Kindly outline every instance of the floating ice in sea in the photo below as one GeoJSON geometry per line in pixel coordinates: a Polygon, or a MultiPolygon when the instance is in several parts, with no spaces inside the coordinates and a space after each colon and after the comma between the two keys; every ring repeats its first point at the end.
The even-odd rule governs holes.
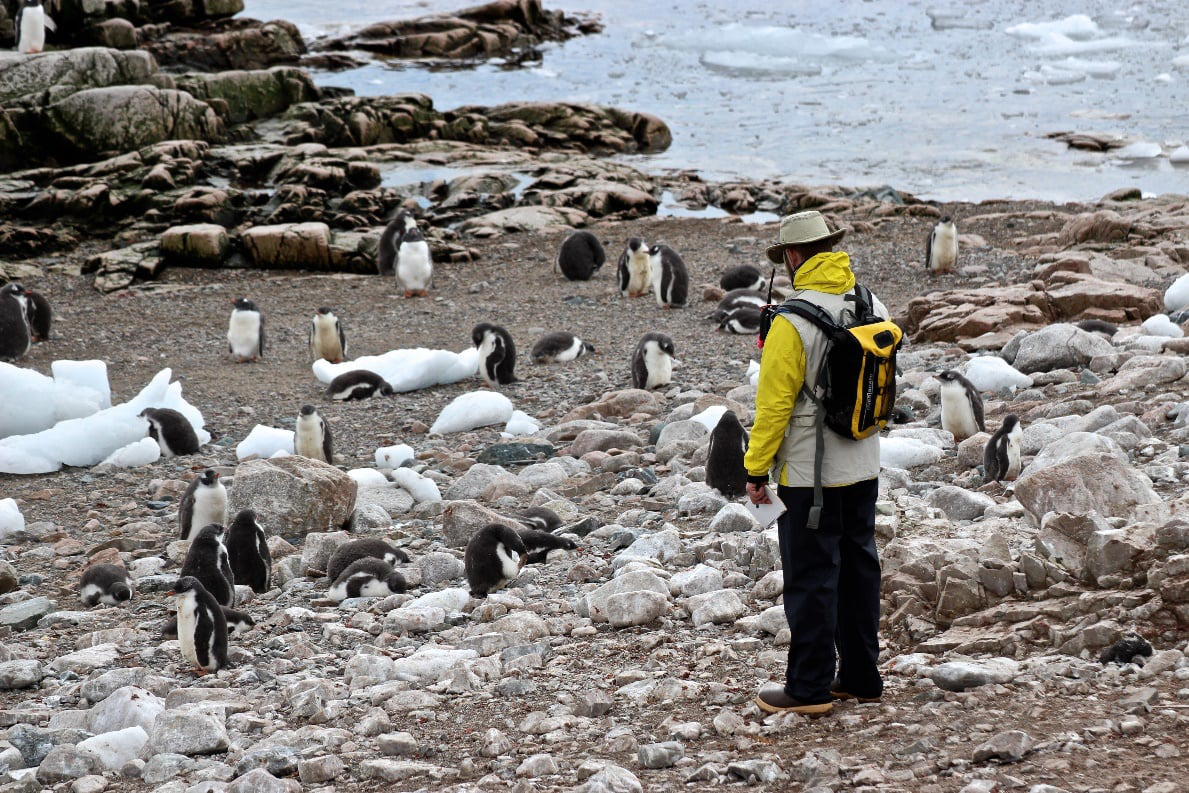
{"type": "Polygon", "coordinates": [[[700,54],[699,61],[702,65],[729,73],[746,74],[769,74],[785,76],[818,76],[823,72],[820,64],[809,63],[797,58],[759,54],[752,52],[733,50],[711,50],[700,54]]]}
{"type": "Polygon", "coordinates": [[[1189,54],[1176,56],[1172,60],[1172,65],[1177,68],[1189,68],[1189,54]]]}
{"type": "Polygon", "coordinates": [[[257,424],[248,435],[236,448],[237,459],[241,460],[252,455],[256,455],[261,458],[290,455],[294,454],[294,432],[290,430],[285,430],[257,424]]]}
{"type": "Polygon", "coordinates": [[[1180,310],[1189,307],[1189,274],[1185,274],[1176,279],[1172,285],[1166,290],[1164,297],[1165,307],[1167,312],[1172,313],[1180,310]]]}
{"type": "Polygon", "coordinates": [[[1182,338],[1184,334],[1183,330],[1176,324],[1165,314],[1157,314],[1145,320],[1142,324],[1145,331],[1150,335],[1171,338],[1182,338]]]}
{"type": "Polygon", "coordinates": [[[378,356],[368,356],[338,364],[321,359],[312,365],[313,373],[320,382],[327,383],[345,372],[361,369],[372,371],[384,378],[396,392],[408,392],[437,385],[453,383],[476,375],[478,371],[478,350],[472,347],[459,353],[421,348],[393,350],[378,356]]]}
{"type": "Polygon", "coordinates": [[[512,416],[514,409],[510,400],[501,393],[494,391],[474,391],[460,395],[444,408],[431,428],[431,432],[441,434],[465,431],[488,425],[506,423],[512,416]]]}
{"type": "Polygon", "coordinates": [[[971,360],[967,365],[965,375],[981,392],[995,393],[1030,387],[1033,383],[1033,379],[1013,367],[1003,359],[993,356],[983,356],[971,360]]]}
{"type": "Polygon", "coordinates": [[[891,60],[899,57],[886,48],[859,36],[828,36],[794,27],[731,23],[725,25],[682,33],[665,35],[658,40],[661,45],[672,49],[705,53],[733,53],[765,56],[769,58],[790,60],[790,53],[795,53],[798,59],[822,59],[891,60]]]}
{"type": "Polygon", "coordinates": [[[1170,153],[1169,158],[1170,162],[1180,164],[1189,163],[1189,144],[1180,146],[1170,153]]]}
{"type": "Polygon", "coordinates": [[[1055,34],[1059,34],[1075,39],[1087,39],[1101,32],[1099,26],[1088,16],[1084,14],[1076,14],[1063,19],[1049,22],[1027,23],[1022,23],[1008,27],[1005,32],[1010,35],[1027,38],[1043,39],[1055,34]]]}
{"type": "Polygon", "coordinates": [[[1162,152],[1162,148],[1159,143],[1144,141],[1137,141],[1112,152],[1116,158],[1130,160],[1158,158],[1162,152]]]}

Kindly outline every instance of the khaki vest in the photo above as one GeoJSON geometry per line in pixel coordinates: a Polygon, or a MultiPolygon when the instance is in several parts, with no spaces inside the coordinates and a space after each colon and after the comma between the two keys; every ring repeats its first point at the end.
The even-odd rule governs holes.
{"type": "MultiPolygon", "coordinates": [[[[815,406],[803,393],[799,393],[782,443],[775,457],[771,474],[779,483],[782,467],[788,487],[813,487],[816,445],[815,422],[815,406]]],[[[822,483],[826,487],[847,485],[877,477],[880,471],[879,434],[857,441],[842,436],[827,427],[824,431],[822,483]]],[[[805,387],[814,388],[827,345],[826,337],[814,324],[799,316],[782,312],[775,321],[791,321],[801,338],[806,360],[805,387]]],[[[837,321],[842,321],[843,312],[852,320],[851,302],[845,300],[846,294],[832,294],[811,290],[800,290],[789,296],[811,302],[825,309],[837,321]]],[[[875,312],[888,319],[887,309],[875,299],[875,312]]]]}

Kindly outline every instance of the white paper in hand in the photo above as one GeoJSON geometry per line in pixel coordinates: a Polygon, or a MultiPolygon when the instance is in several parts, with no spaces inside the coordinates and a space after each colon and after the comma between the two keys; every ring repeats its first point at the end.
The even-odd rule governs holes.
{"type": "Polygon", "coordinates": [[[746,506],[762,528],[766,528],[774,522],[786,511],[786,507],[770,487],[765,486],[764,491],[767,495],[771,503],[765,504],[756,504],[747,499],[746,506]]]}

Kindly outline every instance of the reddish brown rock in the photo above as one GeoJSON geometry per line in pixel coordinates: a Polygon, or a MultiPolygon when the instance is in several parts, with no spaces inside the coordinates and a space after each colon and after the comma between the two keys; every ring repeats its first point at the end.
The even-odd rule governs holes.
{"type": "Polygon", "coordinates": [[[1089,242],[1116,242],[1125,240],[1132,229],[1132,222],[1113,210],[1101,210],[1097,212],[1079,215],[1064,225],[1058,236],[1058,243],[1065,246],[1089,242]]]}

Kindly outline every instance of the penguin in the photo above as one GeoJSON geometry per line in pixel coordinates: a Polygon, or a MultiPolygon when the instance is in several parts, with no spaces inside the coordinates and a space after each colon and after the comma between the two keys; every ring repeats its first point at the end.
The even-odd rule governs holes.
{"type": "Polygon", "coordinates": [[[313,360],[324,359],[333,363],[341,363],[344,359],[347,349],[347,345],[341,322],[331,308],[323,306],[318,308],[312,319],[308,337],[309,349],[313,360]]]}
{"type": "Polygon", "coordinates": [[[1114,643],[1103,650],[1099,657],[1100,664],[1106,665],[1111,663],[1122,664],[1133,663],[1137,657],[1150,657],[1153,653],[1153,646],[1138,633],[1130,632],[1114,643]]]}
{"type": "Polygon", "coordinates": [[[404,297],[427,296],[427,291],[432,282],[433,264],[429,247],[419,229],[414,226],[402,236],[397,250],[396,265],[396,279],[399,288],[403,289],[404,297]]]}
{"type": "Polygon", "coordinates": [[[667,246],[658,244],[649,248],[649,260],[651,284],[658,305],[662,308],[684,308],[687,302],[689,283],[689,277],[684,261],[675,251],[667,246]]]}
{"type": "Polygon", "coordinates": [[[349,598],[368,597],[384,597],[405,592],[407,585],[403,575],[393,569],[391,565],[381,559],[366,557],[352,562],[334,581],[327,593],[327,598],[337,603],[349,598]]]}
{"type": "Polygon", "coordinates": [[[578,545],[572,538],[556,535],[549,532],[531,529],[517,531],[526,551],[524,559],[524,564],[536,564],[554,561],[570,552],[577,549],[578,545]]]}
{"type": "Polygon", "coordinates": [[[647,293],[650,287],[651,277],[648,248],[644,242],[638,237],[633,237],[628,240],[625,248],[618,261],[617,270],[619,291],[624,295],[630,297],[640,297],[647,293]]]}
{"type": "Polygon", "coordinates": [[[251,509],[245,509],[238,512],[228,528],[225,540],[233,581],[248,585],[255,593],[264,593],[270,589],[272,562],[265,532],[257,520],[257,513],[251,509]]]}
{"type": "Polygon", "coordinates": [[[767,305],[768,301],[764,293],[758,290],[748,289],[738,289],[727,292],[717,305],[718,312],[728,312],[740,308],[754,308],[759,309],[767,305]]]}
{"type": "Polygon", "coordinates": [[[546,334],[536,341],[531,351],[531,359],[536,364],[560,363],[572,361],[588,353],[593,353],[597,352],[592,344],[583,341],[571,332],[555,331],[546,334]]]}
{"type": "Polygon", "coordinates": [[[227,336],[230,352],[238,362],[257,361],[264,357],[265,336],[264,317],[254,302],[247,298],[238,298],[234,303],[234,307],[230,318],[227,336]]]}
{"type": "Polygon", "coordinates": [[[377,270],[380,275],[393,275],[399,246],[405,233],[418,227],[412,213],[405,209],[400,209],[384,229],[380,240],[377,259],[377,270]]]}
{"type": "Polygon", "coordinates": [[[748,306],[741,306],[731,310],[723,315],[719,322],[718,329],[727,332],[744,335],[756,335],[760,332],[761,322],[761,310],[748,306]]]}
{"type": "Polygon", "coordinates": [[[479,371],[483,380],[491,387],[517,382],[514,372],[516,350],[511,336],[504,328],[488,323],[481,323],[473,327],[471,336],[473,343],[479,350],[479,371]]]}
{"type": "Polygon", "coordinates": [[[377,394],[384,396],[392,396],[395,392],[386,380],[376,373],[367,370],[357,369],[340,374],[331,381],[326,391],[326,396],[337,401],[347,401],[367,399],[377,394]]]}
{"type": "Polygon", "coordinates": [[[198,452],[200,446],[196,432],[190,422],[178,411],[167,408],[146,408],[138,415],[149,423],[147,435],[157,441],[163,456],[170,457],[193,454],[198,452]]]}
{"type": "Polygon", "coordinates": [[[984,450],[984,482],[997,482],[1003,480],[1015,480],[1021,471],[1021,450],[1022,428],[1018,415],[1010,414],[1005,417],[1000,427],[991,437],[984,450]]]}
{"type": "Polygon", "coordinates": [[[191,543],[183,562],[180,575],[184,577],[193,577],[202,583],[203,587],[220,605],[234,607],[235,581],[231,568],[227,549],[224,544],[224,527],[218,524],[209,524],[198,531],[191,543]]]}
{"type": "Polygon", "coordinates": [[[226,618],[220,605],[197,578],[184,575],[175,583],[173,590],[169,594],[175,597],[177,634],[183,658],[192,663],[201,674],[206,674],[228,666],[228,628],[226,618]]]}
{"type": "Polygon", "coordinates": [[[9,283],[0,289],[0,360],[14,360],[25,355],[31,346],[31,336],[27,313],[27,304],[24,287],[17,283],[9,283]]]}
{"type": "Polygon", "coordinates": [[[900,406],[895,406],[891,416],[893,424],[907,424],[914,421],[915,417],[910,409],[900,406]]]}
{"type": "Polygon", "coordinates": [[[732,268],[723,273],[719,283],[721,288],[728,292],[739,289],[763,291],[768,281],[754,265],[744,264],[732,268]]]}
{"type": "Polygon", "coordinates": [[[950,216],[942,216],[930,233],[926,247],[925,268],[934,274],[953,273],[958,255],[958,243],[956,227],[950,216]]]}
{"type": "MultiPolygon", "coordinates": [[[[1103,320],[1091,319],[1075,322],[1077,327],[1085,331],[1101,333],[1109,339],[1113,337],[1118,331],[1118,327],[1114,324],[1103,320]]],[[[1180,324],[1173,314],[1170,318],[1175,324],[1180,324]]]]}
{"type": "Polygon", "coordinates": [[[327,566],[327,576],[332,582],[337,581],[344,571],[356,561],[367,558],[380,559],[392,567],[398,562],[409,562],[409,557],[405,552],[381,539],[375,538],[362,538],[356,540],[352,540],[338,547],[331,556],[327,566]]]}
{"type": "Polygon", "coordinates": [[[560,270],[565,278],[572,281],[589,281],[597,270],[604,265],[606,257],[602,244],[593,233],[583,230],[572,232],[564,241],[555,260],[554,271],[560,270]]]}
{"type": "Polygon", "coordinates": [[[484,597],[493,590],[499,589],[518,576],[526,561],[527,549],[519,534],[511,528],[503,524],[493,523],[487,525],[473,536],[467,546],[464,558],[467,579],[472,597],[484,597]]]}
{"type": "Polygon", "coordinates": [[[27,323],[31,331],[32,341],[46,341],[50,339],[53,316],[52,308],[49,302],[42,294],[26,288],[24,294],[26,301],[26,311],[27,323]]]}
{"type": "Polygon", "coordinates": [[[672,374],[672,358],[675,353],[674,343],[670,337],[655,331],[642,335],[634,353],[631,366],[633,387],[649,390],[671,383],[672,374]]]}
{"type": "Polygon", "coordinates": [[[85,607],[93,607],[98,604],[117,606],[121,603],[131,600],[133,593],[133,581],[126,569],[122,566],[111,564],[97,564],[84,569],[80,580],[79,597],[85,607]]]}
{"type": "Polygon", "coordinates": [[[41,0],[23,0],[17,14],[14,27],[17,35],[17,51],[22,54],[35,54],[43,51],[45,42],[45,29],[56,32],[56,25],[45,11],[41,0]]]}
{"type": "Polygon", "coordinates": [[[722,415],[710,435],[706,466],[706,484],[716,489],[725,497],[729,499],[738,498],[744,494],[747,480],[747,471],[743,461],[750,437],[734,412],[727,409],[722,415]]]}
{"type": "Polygon", "coordinates": [[[515,515],[519,521],[529,528],[551,533],[562,526],[562,521],[556,512],[546,507],[537,506],[528,508],[515,515]]]}
{"type": "Polygon", "coordinates": [[[188,540],[201,528],[212,523],[221,525],[225,525],[228,494],[217,471],[207,468],[203,473],[193,479],[182,496],[179,507],[179,540],[188,540]]]}
{"type": "MultiPolygon", "coordinates": [[[[244,634],[256,625],[255,620],[246,612],[233,609],[224,606],[220,606],[226,621],[228,636],[236,636],[244,634]]],[[[176,615],[167,620],[162,626],[161,635],[163,640],[178,639],[177,620],[176,615]]]]}
{"type": "Polygon", "coordinates": [[[942,429],[952,433],[956,441],[962,441],[985,429],[983,403],[977,388],[967,379],[956,371],[946,369],[936,377],[941,381],[940,396],[942,429]]]}
{"type": "Polygon", "coordinates": [[[333,465],[333,439],[331,430],[328,424],[312,405],[306,405],[301,408],[295,427],[295,454],[309,458],[319,460],[333,465]]]}

